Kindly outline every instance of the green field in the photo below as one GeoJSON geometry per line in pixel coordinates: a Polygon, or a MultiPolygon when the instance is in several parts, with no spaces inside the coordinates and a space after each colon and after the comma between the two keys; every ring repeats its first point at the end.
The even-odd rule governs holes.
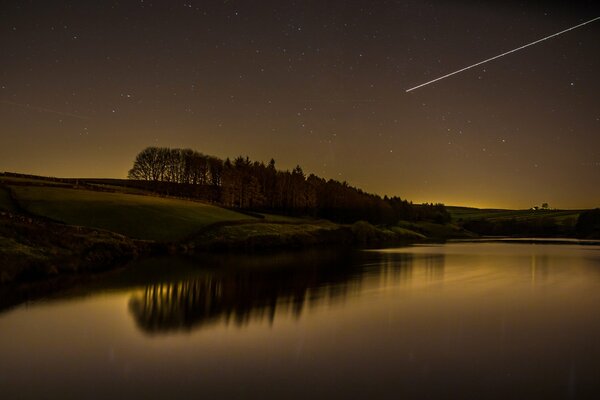
{"type": "Polygon", "coordinates": [[[576,220],[582,210],[516,210],[494,209],[481,209],[465,207],[460,207],[448,206],[447,208],[451,216],[453,221],[464,221],[478,219],[499,220],[507,219],[526,220],[530,220],[545,217],[552,218],[558,221],[563,221],[568,219],[572,219],[576,220]]]}
{"type": "Polygon", "coordinates": [[[24,209],[33,214],[69,224],[104,229],[123,234],[132,238],[165,241],[177,241],[193,234],[209,224],[226,221],[252,220],[252,217],[222,208],[198,202],[121,193],[111,193],[61,188],[34,186],[13,186],[12,189],[18,202],[24,209]]]}

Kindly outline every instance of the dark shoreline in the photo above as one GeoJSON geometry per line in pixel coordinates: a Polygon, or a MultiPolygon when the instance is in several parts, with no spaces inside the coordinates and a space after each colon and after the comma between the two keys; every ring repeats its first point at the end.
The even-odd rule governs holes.
{"type": "Polygon", "coordinates": [[[402,245],[419,242],[420,237],[397,235],[390,231],[385,231],[366,223],[350,225],[324,224],[299,224],[266,222],[215,224],[202,229],[198,234],[179,242],[163,242],[133,239],[116,233],[99,229],[68,225],[28,215],[0,211],[0,240],[4,240],[4,250],[0,241],[0,289],[12,284],[28,284],[112,270],[139,258],[164,255],[191,255],[205,253],[250,253],[325,247],[369,247],[402,245]],[[260,232],[242,237],[227,236],[227,232],[221,230],[245,226],[254,227],[272,226],[282,228],[291,227],[297,230],[288,231],[284,229],[282,234],[260,232]]]}
{"type": "Polygon", "coordinates": [[[536,244],[565,244],[588,245],[600,245],[600,239],[588,239],[572,237],[540,237],[518,236],[514,236],[496,237],[491,236],[486,237],[467,239],[449,239],[448,242],[459,243],[467,243],[471,242],[476,243],[513,243],[536,244]]]}

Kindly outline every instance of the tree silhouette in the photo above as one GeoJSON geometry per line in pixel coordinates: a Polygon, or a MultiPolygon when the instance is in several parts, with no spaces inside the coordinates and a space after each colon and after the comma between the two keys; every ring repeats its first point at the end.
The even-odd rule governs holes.
{"type": "Polygon", "coordinates": [[[450,215],[442,204],[431,204],[415,205],[398,197],[389,198],[367,193],[344,182],[324,179],[313,174],[307,176],[299,164],[291,171],[276,170],[274,158],[267,164],[239,156],[232,161],[228,159],[224,160],[189,149],[176,149],[149,147],[137,154],[128,177],[142,187],[163,194],[199,199],[242,210],[265,211],[291,215],[308,215],[346,223],[362,220],[378,224],[394,224],[400,220],[427,220],[439,223],[450,222],[450,215]]]}

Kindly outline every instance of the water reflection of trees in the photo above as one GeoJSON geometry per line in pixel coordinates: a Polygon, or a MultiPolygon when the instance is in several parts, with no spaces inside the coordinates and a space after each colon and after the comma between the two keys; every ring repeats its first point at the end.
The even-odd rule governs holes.
{"type": "MultiPolygon", "coordinates": [[[[276,259],[271,256],[221,259],[214,266],[214,260],[207,262],[213,267],[206,273],[188,280],[147,285],[143,291],[132,296],[130,300],[130,310],[140,328],[149,333],[165,332],[177,330],[187,330],[219,321],[244,325],[251,320],[274,320],[276,313],[288,313],[298,317],[308,308],[323,304],[342,302],[350,296],[356,296],[363,290],[367,276],[396,282],[412,278],[413,254],[354,253],[350,254],[320,253],[311,255],[298,254],[276,259]]],[[[435,265],[443,267],[443,260],[435,265]]]]}
{"type": "Polygon", "coordinates": [[[444,276],[445,257],[441,254],[433,254],[422,257],[423,261],[424,268],[427,280],[432,281],[439,281],[443,280],[444,276]]]}

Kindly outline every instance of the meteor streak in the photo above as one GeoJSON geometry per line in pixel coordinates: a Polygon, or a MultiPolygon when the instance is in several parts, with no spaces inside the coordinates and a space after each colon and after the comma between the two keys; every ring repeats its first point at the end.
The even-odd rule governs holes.
{"type": "Polygon", "coordinates": [[[40,112],[51,113],[59,115],[81,119],[88,119],[88,117],[71,113],[65,112],[60,111],[42,107],[32,106],[28,104],[23,104],[10,101],[6,100],[0,100],[0,104],[5,104],[24,108],[40,112]]]}
{"type": "Polygon", "coordinates": [[[593,22],[600,19],[600,16],[597,17],[577,25],[535,41],[487,59],[461,69],[442,76],[409,89],[406,90],[406,92],[410,92],[414,90],[451,76],[475,67],[504,56],[521,50],[562,34],[578,28],[593,22]]]}

